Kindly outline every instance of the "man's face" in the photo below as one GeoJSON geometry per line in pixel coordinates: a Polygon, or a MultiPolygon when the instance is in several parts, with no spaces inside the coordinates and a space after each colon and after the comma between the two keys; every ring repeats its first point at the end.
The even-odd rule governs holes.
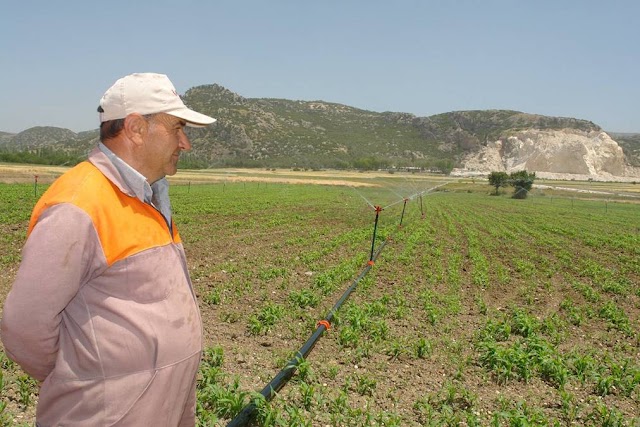
{"type": "Polygon", "coordinates": [[[146,161],[150,176],[146,177],[151,184],[167,175],[174,175],[177,171],[177,165],[181,151],[190,151],[191,145],[184,131],[185,121],[169,114],[160,113],[153,116],[148,120],[149,128],[145,139],[146,151],[146,161]]]}

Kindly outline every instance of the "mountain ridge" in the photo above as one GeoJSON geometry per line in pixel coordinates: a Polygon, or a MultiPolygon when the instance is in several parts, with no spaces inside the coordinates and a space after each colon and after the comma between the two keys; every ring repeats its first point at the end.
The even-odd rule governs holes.
{"type": "MultiPolygon", "coordinates": [[[[604,133],[603,129],[593,122],[569,117],[554,117],[509,110],[461,110],[423,117],[401,112],[374,112],[333,102],[294,100],[275,98],[246,98],[218,84],[191,87],[182,98],[193,109],[217,118],[215,125],[203,129],[187,128],[193,150],[183,156],[183,167],[204,167],[247,166],[253,167],[355,168],[375,168],[397,166],[411,166],[448,173],[455,168],[463,170],[474,155],[478,166],[477,154],[493,143],[519,137],[525,132],[554,132],[552,138],[562,145],[563,135],[582,147],[589,146],[591,151],[596,150],[591,159],[598,157],[598,145],[591,142],[589,135],[604,133]],[[581,133],[582,142],[576,142],[575,132],[581,133]]],[[[51,127],[35,127],[16,134],[0,132],[0,151],[19,151],[58,150],[82,156],[98,142],[98,130],[75,133],[67,129],[51,127]]],[[[616,173],[635,174],[634,167],[640,166],[640,134],[611,133],[620,140],[620,154],[614,149],[616,173]]],[[[574,170],[596,171],[593,165],[574,165],[574,170]]],[[[538,166],[544,170],[545,165],[539,161],[538,166]]]]}

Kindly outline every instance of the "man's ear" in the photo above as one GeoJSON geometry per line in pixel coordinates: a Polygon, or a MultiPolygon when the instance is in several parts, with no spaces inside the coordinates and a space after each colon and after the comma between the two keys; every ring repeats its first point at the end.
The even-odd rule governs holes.
{"type": "Polygon", "coordinates": [[[137,145],[141,145],[148,131],[149,124],[147,120],[141,115],[137,113],[132,113],[125,117],[124,128],[125,136],[137,145]]]}

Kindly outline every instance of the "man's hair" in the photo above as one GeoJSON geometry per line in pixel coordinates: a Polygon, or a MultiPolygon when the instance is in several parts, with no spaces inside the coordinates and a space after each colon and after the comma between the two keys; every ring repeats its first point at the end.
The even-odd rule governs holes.
{"type": "Polygon", "coordinates": [[[109,121],[102,122],[100,126],[100,140],[103,142],[110,139],[114,138],[122,131],[124,127],[125,119],[118,119],[109,121]]]}
{"type": "MultiPolygon", "coordinates": [[[[125,120],[124,118],[102,122],[100,125],[100,141],[104,142],[105,141],[117,137],[124,128],[125,120]]],[[[144,119],[148,121],[152,119],[155,114],[142,115],[144,119]]],[[[100,105],[98,108],[98,112],[103,112],[102,108],[100,105]]]]}

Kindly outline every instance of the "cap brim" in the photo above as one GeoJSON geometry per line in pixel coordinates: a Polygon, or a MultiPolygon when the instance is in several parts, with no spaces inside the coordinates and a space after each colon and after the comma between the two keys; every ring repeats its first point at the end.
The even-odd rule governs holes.
{"type": "Polygon", "coordinates": [[[177,110],[167,111],[166,113],[182,119],[187,122],[187,126],[192,127],[204,127],[213,123],[216,122],[216,119],[211,117],[186,108],[177,110]]]}

